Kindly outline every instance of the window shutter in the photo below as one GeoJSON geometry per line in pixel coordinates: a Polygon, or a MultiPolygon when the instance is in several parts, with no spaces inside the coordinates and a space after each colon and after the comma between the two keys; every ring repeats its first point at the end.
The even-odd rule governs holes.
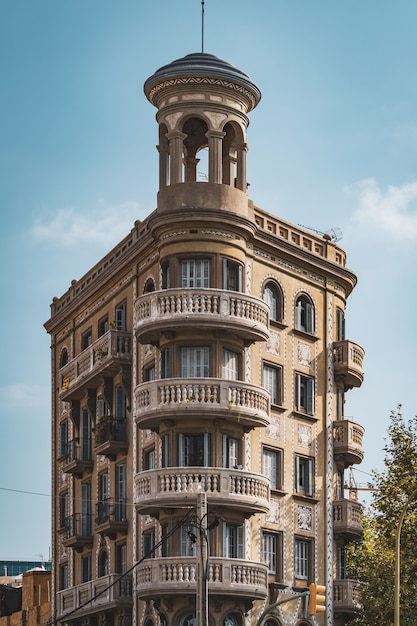
{"type": "Polygon", "coordinates": [[[306,476],[305,493],[308,497],[313,495],[313,461],[312,459],[307,459],[309,460],[306,460],[305,468],[306,476]]]}
{"type": "Polygon", "coordinates": [[[306,386],[307,388],[306,409],[309,415],[314,415],[314,379],[310,378],[306,380],[307,384],[306,386]]]}
{"type": "Polygon", "coordinates": [[[305,331],[310,333],[313,332],[313,308],[311,304],[307,300],[305,303],[305,331]]]}

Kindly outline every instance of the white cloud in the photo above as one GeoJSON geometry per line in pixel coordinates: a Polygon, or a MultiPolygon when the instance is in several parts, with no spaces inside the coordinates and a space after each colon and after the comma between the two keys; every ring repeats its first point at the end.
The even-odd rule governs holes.
{"type": "Polygon", "coordinates": [[[7,407],[8,410],[20,409],[27,411],[29,416],[33,413],[33,410],[41,407],[48,409],[50,400],[50,389],[37,385],[32,385],[24,383],[15,383],[8,386],[0,387],[0,401],[3,407],[7,407]]]}
{"type": "Polygon", "coordinates": [[[39,218],[31,229],[31,234],[36,241],[53,243],[60,246],[73,247],[83,244],[96,244],[108,246],[112,246],[129,233],[136,219],[140,219],[140,208],[138,203],[132,202],[127,202],[119,205],[107,206],[100,206],[94,210],[84,211],[72,208],[66,209],[60,209],[50,218],[39,218]]]}
{"type": "Polygon", "coordinates": [[[395,186],[388,186],[386,190],[382,190],[375,179],[371,178],[359,182],[348,190],[357,196],[358,205],[353,215],[354,221],[370,231],[377,230],[388,235],[392,238],[407,240],[417,240],[417,182],[409,183],[399,187],[395,186]]]}

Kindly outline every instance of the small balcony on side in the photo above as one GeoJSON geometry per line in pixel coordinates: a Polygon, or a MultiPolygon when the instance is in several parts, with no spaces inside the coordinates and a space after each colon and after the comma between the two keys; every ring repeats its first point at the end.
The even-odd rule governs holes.
{"type": "Polygon", "coordinates": [[[346,619],[350,619],[360,614],[363,608],[362,601],[362,594],[363,584],[359,581],[349,579],[333,580],[333,611],[336,616],[345,617],[346,619]]]}
{"type": "Polygon", "coordinates": [[[79,439],[73,439],[66,444],[66,453],[61,457],[62,461],[62,471],[65,473],[69,473],[79,477],[85,472],[91,472],[93,467],[92,446],[92,441],[88,438],[84,438],[80,441],[79,439]]]}
{"type": "Polygon", "coordinates": [[[158,430],[160,420],[175,419],[179,412],[183,417],[188,416],[202,425],[210,418],[236,422],[237,418],[244,428],[248,430],[258,427],[264,427],[270,425],[270,417],[269,413],[270,399],[269,393],[262,387],[241,381],[211,378],[167,378],[142,383],[135,388],[136,412],[135,416],[137,424],[140,428],[158,430]]]}
{"type": "Polygon", "coordinates": [[[85,547],[90,547],[93,545],[92,522],[92,515],[87,513],[76,513],[65,518],[64,523],[64,532],[63,545],[77,550],[81,550],[85,547]]]}
{"type": "Polygon", "coordinates": [[[348,417],[341,420],[337,420],[333,422],[333,450],[335,461],[343,461],[345,468],[353,464],[358,464],[362,462],[364,456],[363,443],[364,428],[348,417]]]}
{"type": "Polygon", "coordinates": [[[262,475],[249,472],[243,469],[233,469],[195,466],[197,467],[177,467],[149,470],[136,474],[134,482],[135,494],[135,506],[139,513],[158,517],[161,508],[194,506],[197,498],[196,493],[202,489],[206,492],[210,507],[219,506],[242,510],[251,515],[255,513],[267,513],[269,509],[270,486],[269,479],[262,475]]]}
{"type": "Polygon", "coordinates": [[[348,541],[352,541],[360,539],[363,533],[362,519],[363,507],[359,502],[347,499],[342,499],[333,501],[333,532],[335,537],[341,537],[348,541]]]}
{"type": "Polygon", "coordinates": [[[94,429],[95,438],[94,443],[94,453],[102,455],[114,460],[118,453],[126,454],[128,449],[128,440],[127,427],[128,423],[126,418],[119,418],[108,416],[104,416],[99,420],[94,429]]]}
{"type": "Polygon", "coordinates": [[[67,401],[82,398],[86,385],[91,387],[98,386],[103,375],[112,376],[119,372],[121,368],[130,365],[132,360],[131,347],[131,333],[118,330],[109,330],[60,369],[60,400],[67,401]]]}
{"type": "Polygon", "coordinates": [[[128,529],[127,508],[127,499],[116,499],[112,497],[96,502],[95,527],[95,533],[101,533],[114,539],[118,533],[127,534],[128,529]]]}
{"type": "Polygon", "coordinates": [[[341,340],[333,343],[334,365],[334,375],[336,380],[342,381],[346,390],[356,387],[360,387],[364,379],[363,362],[365,352],[361,346],[349,340],[341,340]]]}
{"type": "MultiPolygon", "coordinates": [[[[136,587],[135,591],[141,600],[153,600],[159,597],[183,594],[189,596],[195,596],[197,589],[197,566],[196,557],[170,557],[168,558],[156,558],[147,560],[137,566],[136,587]]],[[[207,579],[209,596],[231,596],[237,598],[246,598],[250,601],[266,599],[268,589],[268,577],[266,564],[243,560],[214,557],[209,558],[207,579]]]]}
{"type": "Polygon", "coordinates": [[[132,575],[110,574],[69,588],[56,593],[57,610],[57,620],[63,622],[67,614],[71,613],[71,622],[75,623],[78,618],[100,612],[111,611],[115,611],[122,608],[126,617],[130,614],[133,603],[132,588],[132,575]]]}
{"type": "Polygon", "coordinates": [[[135,331],[139,342],[158,345],[160,336],[168,333],[172,334],[179,330],[188,328],[191,322],[196,331],[213,331],[217,334],[228,333],[241,337],[249,344],[255,341],[266,341],[269,336],[269,307],[262,299],[240,292],[205,288],[195,289],[181,289],[169,289],[143,294],[135,301],[136,325],[135,331]]]}

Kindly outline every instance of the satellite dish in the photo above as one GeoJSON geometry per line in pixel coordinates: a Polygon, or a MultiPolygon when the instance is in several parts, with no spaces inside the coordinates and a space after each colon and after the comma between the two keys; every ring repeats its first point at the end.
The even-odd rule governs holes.
{"type": "Polygon", "coordinates": [[[323,232],[311,227],[299,224],[297,225],[301,227],[311,231],[325,238],[325,239],[329,239],[336,243],[342,239],[343,235],[342,230],[338,227],[334,227],[329,229],[325,232],[323,232]]]}

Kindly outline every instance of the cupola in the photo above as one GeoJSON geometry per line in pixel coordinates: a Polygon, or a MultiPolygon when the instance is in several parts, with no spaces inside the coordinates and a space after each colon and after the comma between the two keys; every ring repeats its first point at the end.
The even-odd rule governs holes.
{"type": "Polygon", "coordinates": [[[160,68],[145,82],[144,89],[146,97],[158,110],[156,116],[159,129],[159,178],[158,211],[187,207],[191,205],[195,208],[219,208],[246,213],[247,199],[246,154],[248,148],[246,139],[249,122],[247,114],[258,105],[261,97],[260,90],[247,75],[216,56],[202,52],[188,55],[160,68]],[[197,167],[200,160],[199,155],[203,149],[208,149],[207,174],[204,180],[198,181],[197,167]]]}

